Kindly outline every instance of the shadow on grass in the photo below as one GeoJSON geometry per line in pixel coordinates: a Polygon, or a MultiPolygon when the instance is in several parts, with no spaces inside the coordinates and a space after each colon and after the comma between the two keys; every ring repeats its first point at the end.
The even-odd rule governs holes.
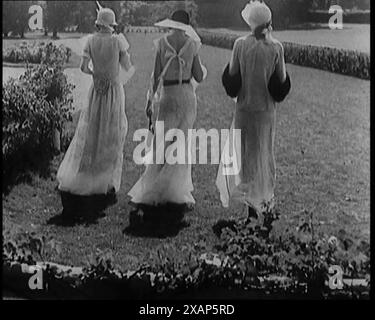
{"type": "Polygon", "coordinates": [[[129,226],[123,230],[123,234],[140,237],[157,238],[164,238],[177,236],[181,230],[189,226],[189,225],[184,219],[185,213],[193,209],[186,206],[187,205],[173,204],[167,204],[156,206],[142,205],[138,206],[141,211],[141,215],[134,219],[135,211],[130,213],[129,226]]]}
{"type": "Polygon", "coordinates": [[[63,207],[62,213],[49,219],[46,224],[61,226],[72,226],[82,224],[86,225],[97,224],[99,219],[105,216],[104,210],[117,201],[114,194],[104,195],[80,196],[64,192],[61,192],[61,199],[63,207]]]}

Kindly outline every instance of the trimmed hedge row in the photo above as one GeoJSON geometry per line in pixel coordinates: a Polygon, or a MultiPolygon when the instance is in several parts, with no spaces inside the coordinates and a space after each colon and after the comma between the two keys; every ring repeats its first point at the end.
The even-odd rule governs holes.
{"type": "MultiPolygon", "coordinates": [[[[289,63],[306,67],[310,67],[331,72],[355,77],[367,80],[370,79],[370,54],[355,51],[339,49],[330,47],[309,45],[300,44],[287,42],[283,42],[286,62],[289,63]]],[[[207,31],[199,31],[199,34],[204,44],[232,50],[235,40],[241,35],[218,33],[207,31]]]]}

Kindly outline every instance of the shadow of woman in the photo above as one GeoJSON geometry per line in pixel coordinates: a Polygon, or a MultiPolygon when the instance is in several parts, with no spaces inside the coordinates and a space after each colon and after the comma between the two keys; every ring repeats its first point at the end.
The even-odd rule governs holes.
{"type": "Polygon", "coordinates": [[[63,209],[62,213],[49,219],[46,224],[61,226],[72,226],[80,224],[90,225],[93,224],[97,224],[99,219],[105,216],[104,211],[111,205],[115,204],[117,200],[114,194],[102,195],[81,196],[72,194],[65,192],[60,192],[63,209]]]}
{"type": "Polygon", "coordinates": [[[138,206],[142,213],[137,219],[132,218],[132,212],[130,213],[129,226],[123,230],[123,234],[139,237],[156,238],[164,239],[164,238],[177,236],[181,230],[189,226],[189,223],[184,220],[185,213],[191,210],[184,205],[174,204],[169,203],[164,205],[155,206],[143,205],[138,205],[138,206]]]}

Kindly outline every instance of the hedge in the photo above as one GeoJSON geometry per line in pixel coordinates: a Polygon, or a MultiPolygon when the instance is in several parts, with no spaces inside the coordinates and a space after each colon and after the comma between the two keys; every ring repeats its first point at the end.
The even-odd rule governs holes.
{"type": "MultiPolygon", "coordinates": [[[[308,45],[287,42],[283,42],[286,62],[289,63],[306,67],[310,67],[331,72],[355,77],[367,80],[370,79],[370,54],[349,50],[339,49],[331,47],[308,45]]],[[[235,41],[240,35],[233,34],[217,33],[209,31],[199,31],[199,34],[204,44],[227,49],[232,49],[235,41]]]]}

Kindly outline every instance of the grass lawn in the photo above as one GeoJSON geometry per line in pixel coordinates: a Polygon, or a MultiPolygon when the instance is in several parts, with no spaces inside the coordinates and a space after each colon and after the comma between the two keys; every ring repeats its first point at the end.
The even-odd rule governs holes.
{"type": "MultiPolygon", "coordinates": [[[[356,239],[368,239],[370,215],[370,132],[370,82],[308,68],[288,65],[293,85],[292,92],[286,101],[278,106],[276,149],[277,173],[278,178],[276,187],[277,207],[282,216],[277,228],[295,226],[304,209],[313,211],[321,231],[334,236],[344,232],[356,239]]],[[[112,249],[115,263],[122,269],[137,268],[140,262],[147,261],[160,249],[174,244],[176,253],[181,251],[182,246],[204,240],[209,248],[217,241],[211,227],[219,220],[241,215],[242,207],[238,205],[226,210],[221,207],[215,184],[217,165],[197,165],[193,167],[194,196],[197,203],[195,209],[184,217],[188,225],[176,234],[164,238],[149,236],[136,236],[126,232],[130,208],[127,193],[143,172],[143,167],[135,165],[131,154],[136,144],[132,139],[135,129],[147,127],[144,109],[147,86],[153,63],[152,39],[158,35],[130,34],[128,38],[131,44],[131,55],[138,71],[127,86],[126,105],[129,129],[125,147],[125,159],[119,201],[116,205],[106,210],[106,216],[93,223],[68,227],[47,223],[50,219],[61,213],[62,209],[54,177],[48,180],[34,177],[31,183],[18,184],[3,200],[3,232],[13,234],[22,230],[38,232],[52,237],[61,244],[61,252],[52,252],[46,257],[60,263],[82,265],[87,263],[90,255],[98,250],[112,249]]],[[[226,95],[221,85],[221,72],[230,56],[230,51],[211,47],[202,46],[201,57],[208,70],[208,77],[198,90],[198,111],[196,128],[228,128],[231,122],[234,104],[226,95]]],[[[82,107],[86,96],[87,78],[76,69],[67,69],[70,78],[74,80],[77,87],[75,95],[77,108],[82,107]]],[[[8,76],[14,71],[19,69],[7,70],[8,76]]],[[[55,159],[56,169],[61,159],[55,159]]]]}
{"type": "MultiPolygon", "coordinates": [[[[356,50],[361,52],[370,53],[370,24],[344,24],[344,30],[331,30],[326,25],[323,29],[305,30],[294,30],[274,31],[274,36],[281,41],[322,46],[326,46],[350,50],[356,50]]],[[[244,31],[225,29],[206,29],[209,30],[219,32],[241,34],[247,34],[249,31],[244,31]]]]}

